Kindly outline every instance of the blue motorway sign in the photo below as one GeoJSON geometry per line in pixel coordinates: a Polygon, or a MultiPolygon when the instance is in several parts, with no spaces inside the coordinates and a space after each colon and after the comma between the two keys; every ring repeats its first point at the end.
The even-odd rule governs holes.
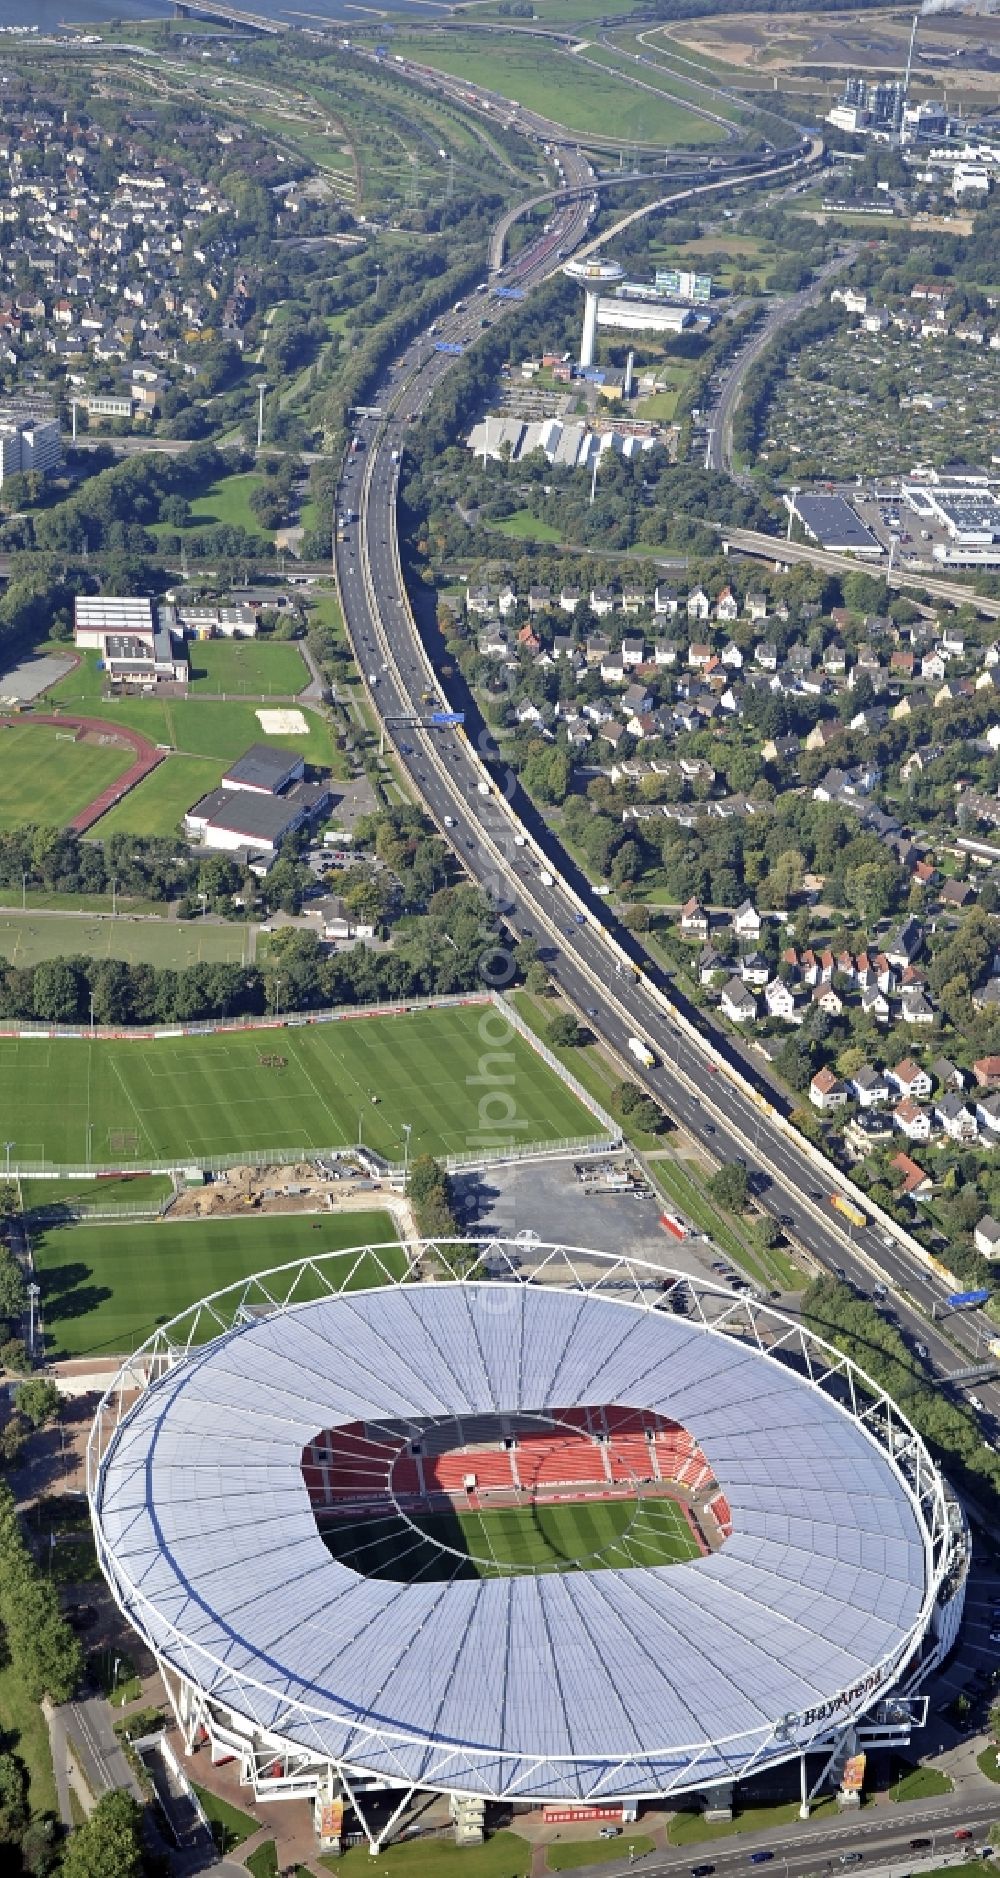
{"type": "Polygon", "coordinates": [[[952,1308],[977,1305],[986,1302],[990,1295],[989,1289],[978,1289],[950,1295],[946,1300],[947,1305],[952,1308]]]}
{"type": "Polygon", "coordinates": [[[438,726],[460,726],[464,724],[464,713],[456,712],[434,711],[431,715],[431,723],[438,726]]]}
{"type": "Polygon", "coordinates": [[[494,290],[496,297],[507,300],[520,301],[525,298],[525,293],[523,289],[515,287],[499,287],[494,290]]]}
{"type": "Polygon", "coordinates": [[[461,356],[463,352],[463,345],[456,343],[443,341],[435,342],[435,352],[461,356]]]}

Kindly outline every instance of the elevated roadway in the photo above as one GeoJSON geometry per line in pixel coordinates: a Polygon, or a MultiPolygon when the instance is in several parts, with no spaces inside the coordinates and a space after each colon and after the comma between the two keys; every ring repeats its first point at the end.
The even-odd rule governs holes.
{"type": "MultiPolygon", "coordinates": [[[[947,1332],[928,1320],[948,1291],[920,1248],[888,1220],[853,1229],[828,1204],[844,1178],[792,1129],[764,1094],[750,1084],[746,1062],[697,1031],[697,1016],[670,995],[663,976],[583,883],[510,774],[499,775],[486,732],[448,737],[420,728],[394,730],[392,718],[425,716],[428,698],[450,705],[412,615],[400,565],[396,526],[397,456],[455,358],[424,337],[412,343],[393,372],[369,397],[385,416],[359,423],[365,448],[346,462],[339,499],[359,512],[356,541],[338,545],[337,570],[347,629],[370,695],[409,781],[470,875],[496,903],[514,938],[535,938],[565,996],[626,1069],[717,1162],[742,1161],[758,1173],[759,1199],[821,1268],[845,1275],[867,1292],[875,1280],[888,1286],[899,1318],[942,1374],[954,1368],[956,1350],[973,1358],[973,1325],[953,1318],[947,1332]],[[644,1071],[627,1051],[633,1034],[647,1039],[660,1060],[644,1071]]],[[[528,289],[553,271],[559,250],[580,249],[587,209],[578,203],[559,210],[550,234],[504,272],[505,283],[528,289]]],[[[502,315],[492,297],[481,291],[438,324],[437,341],[461,348],[502,315]]],[[[1000,1415],[1000,1395],[988,1403],[1000,1415]]]]}
{"type": "Polygon", "coordinates": [[[891,570],[875,562],[860,563],[856,558],[805,543],[788,541],[756,531],[737,528],[724,528],[722,532],[730,547],[750,556],[786,565],[804,563],[826,570],[855,574],[861,571],[885,578],[892,589],[916,588],[957,607],[971,602],[985,615],[995,619],[1000,618],[1000,600],[979,595],[970,587],[894,563],[891,570]]]}

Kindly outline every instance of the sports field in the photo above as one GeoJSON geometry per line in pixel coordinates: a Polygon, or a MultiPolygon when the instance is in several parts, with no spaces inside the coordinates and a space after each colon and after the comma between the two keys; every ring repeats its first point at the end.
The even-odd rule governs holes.
{"type": "Polygon", "coordinates": [[[309,681],[309,673],[301,654],[294,643],[253,640],[220,639],[193,643],[189,648],[190,682],[195,692],[201,691],[226,694],[238,693],[296,696],[309,681]]]}
{"type": "Polygon", "coordinates": [[[411,1523],[393,1510],[384,1518],[324,1521],[323,1538],[331,1552],[361,1574],[405,1582],[494,1577],[532,1573],[666,1565],[699,1557],[700,1549],[680,1505],[667,1497],[652,1497],[570,1504],[536,1504],[493,1509],[485,1512],[413,1513],[411,1523]]]}
{"type": "Polygon", "coordinates": [[[11,911],[0,915],[0,956],[18,967],[29,967],[44,959],[78,955],[181,969],[202,962],[243,962],[248,950],[248,928],[240,924],[216,924],[201,919],[186,921],[164,919],[93,918],[11,911]]]}
{"type": "MultiPolygon", "coordinates": [[[[50,1356],[127,1354],[163,1323],[207,1295],[250,1274],[302,1258],[362,1245],[395,1241],[396,1233],[388,1213],[376,1211],[322,1217],[280,1216],[112,1225],[54,1226],[30,1235],[40,1287],[46,1350],[50,1356]]],[[[295,1291],[301,1302],[325,1294],[336,1276],[329,1272],[327,1285],[306,1278],[295,1291]]],[[[364,1264],[355,1275],[353,1289],[381,1282],[377,1267],[364,1264]]]]}
{"type": "Polygon", "coordinates": [[[60,828],[135,762],[135,751],[122,745],[72,741],[72,733],[28,721],[0,728],[0,828],[14,828],[29,822],[60,828]]]}
{"type": "Polygon", "coordinates": [[[186,812],[199,800],[218,786],[225,766],[220,760],[175,754],[165,760],[105,814],[93,828],[94,839],[103,839],[120,832],[143,836],[176,834],[186,812]]]}
{"type": "Polygon", "coordinates": [[[404,1159],[404,1124],[411,1126],[410,1154],[448,1154],[489,1143],[545,1141],[599,1132],[592,1115],[516,1033],[498,1047],[499,1021],[491,1006],[461,1006],[316,1025],[142,1041],[0,1037],[0,1111],[9,1118],[12,1165],[42,1161],[61,1165],[125,1167],[152,1161],[191,1163],[244,1151],[322,1149],[362,1142],[393,1162],[404,1159]]]}

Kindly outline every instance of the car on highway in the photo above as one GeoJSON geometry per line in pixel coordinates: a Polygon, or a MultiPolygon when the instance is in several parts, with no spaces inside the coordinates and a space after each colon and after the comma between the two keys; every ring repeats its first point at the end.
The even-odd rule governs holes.
{"type": "Polygon", "coordinates": [[[969,1404],[977,1413],[986,1413],[986,1406],[980,1397],[971,1392],[968,1398],[969,1404]]]}
{"type": "Polygon", "coordinates": [[[863,1861],[863,1854],[857,1851],[840,1854],[840,1864],[843,1866],[853,1866],[863,1861]]]}
{"type": "Polygon", "coordinates": [[[919,1359],[925,1361],[929,1360],[929,1349],[924,1343],[917,1343],[915,1346],[915,1352],[919,1359]]]}
{"type": "Polygon", "coordinates": [[[758,1865],[772,1861],[775,1856],[773,1850],[760,1850],[752,1852],[749,1856],[749,1861],[751,1864],[758,1865]]]}
{"type": "Polygon", "coordinates": [[[715,1871],[715,1866],[711,1864],[700,1864],[690,1869],[690,1878],[711,1878],[715,1871]]]}
{"type": "Polygon", "coordinates": [[[930,1837],[919,1837],[909,1840],[909,1851],[920,1851],[930,1849],[933,1842],[930,1837]]]}

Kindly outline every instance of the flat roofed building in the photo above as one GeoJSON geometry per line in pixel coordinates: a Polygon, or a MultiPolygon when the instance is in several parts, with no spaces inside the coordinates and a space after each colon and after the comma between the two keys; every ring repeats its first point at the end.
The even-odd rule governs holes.
{"type": "Polygon", "coordinates": [[[794,511],[800,518],[807,533],[825,549],[874,557],[881,556],[885,549],[859,518],[850,504],[841,495],[800,495],[794,498],[794,511]]]}
{"type": "Polygon", "coordinates": [[[269,854],[274,852],[288,835],[327,809],[332,793],[326,783],[297,782],[283,795],[258,792],[252,789],[220,787],[199,801],[185,815],[185,830],[209,848],[233,851],[243,849],[269,854]]]}
{"type": "Polygon", "coordinates": [[[152,603],[147,597],[77,596],[74,602],[74,636],[77,646],[101,650],[108,635],[126,635],[145,638],[152,642],[154,627],[152,603]]]}
{"type": "Polygon", "coordinates": [[[224,773],[220,784],[224,791],[277,795],[304,774],[304,759],[298,754],[282,749],[274,749],[262,744],[255,744],[224,773]]]}

